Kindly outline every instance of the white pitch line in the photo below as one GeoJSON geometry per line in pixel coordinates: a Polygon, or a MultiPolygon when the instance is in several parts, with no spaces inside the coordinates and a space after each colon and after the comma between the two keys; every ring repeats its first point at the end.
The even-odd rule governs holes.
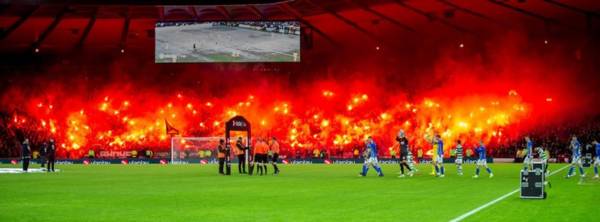
{"type": "MultiPolygon", "coordinates": [[[[452,222],[456,222],[461,221],[470,216],[494,204],[516,193],[517,192],[519,192],[520,188],[517,188],[517,189],[510,192],[500,197],[489,202],[470,211],[458,217],[451,220],[449,221],[452,222]]],[[[549,177],[561,171],[570,166],[571,165],[566,165],[558,170],[553,172],[549,175],[549,177]]]]}

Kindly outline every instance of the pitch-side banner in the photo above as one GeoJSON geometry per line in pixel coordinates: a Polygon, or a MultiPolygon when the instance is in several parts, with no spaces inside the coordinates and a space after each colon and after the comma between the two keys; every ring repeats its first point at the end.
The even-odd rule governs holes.
{"type": "MultiPolygon", "coordinates": [[[[57,160],[55,164],[73,164],[96,165],[116,164],[129,165],[161,164],[198,164],[202,165],[211,164],[216,164],[217,162],[216,158],[204,159],[183,159],[175,161],[171,163],[169,159],[143,159],[125,158],[123,159],[65,159],[57,160]]],[[[365,159],[338,159],[334,158],[332,159],[285,159],[279,160],[279,164],[362,164],[365,159]]],[[[1,164],[10,164],[17,165],[21,164],[21,159],[17,158],[2,158],[0,161],[1,164]]],[[[399,159],[379,159],[379,164],[398,164],[399,159]]],[[[463,159],[464,164],[474,164],[477,160],[474,158],[463,159]]],[[[431,159],[420,159],[419,164],[426,164],[431,163],[431,159]]],[[[454,158],[443,159],[445,163],[454,163],[454,158]]],[[[31,160],[30,164],[39,164],[39,160],[31,160]]],[[[488,163],[492,163],[494,158],[487,158],[488,163]]]]}

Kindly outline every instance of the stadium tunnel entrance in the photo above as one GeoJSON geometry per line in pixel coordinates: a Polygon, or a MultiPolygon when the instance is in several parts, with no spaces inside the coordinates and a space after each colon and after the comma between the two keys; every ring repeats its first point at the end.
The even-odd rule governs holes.
{"type": "MultiPolygon", "coordinates": [[[[225,138],[227,149],[231,151],[232,150],[231,143],[231,136],[232,132],[246,132],[246,143],[244,144],[246,149],[245,156],[244,164],[248,166],[249,159],[249,155],[251,144],[251,125],[248,120],[243,117],[238,115],[232,118],[226,122],[225,127],[226,127],[225,132],[225,138]]],[[[226,157],[226,174],[229,175],[231,174],[231,166],[232,152],[228,152],[230,153],[226,157]]]]}

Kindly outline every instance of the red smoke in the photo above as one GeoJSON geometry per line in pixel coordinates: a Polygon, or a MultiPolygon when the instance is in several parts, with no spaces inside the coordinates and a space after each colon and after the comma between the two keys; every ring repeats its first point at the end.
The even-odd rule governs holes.
{"type": "MultiPolygon", "coordinates": [[[[599,95],[591,91],[599,78],[586,73],[576,49],[565,47],[559,43],[545,44],[539,39],[529,39],[515,33],[481,44],[464,42],[464,48],[457,42],[399,52],[392,49],[386,49],[341,56],[334,52],[325,55],[321,62],[321,54],[306,52],[301,64],[215,64],[160,65],[149,63],[150,59],[124,56],[104,62],[84,58],[43,65],[40,71],[12,78],[11,84],[3,90],[2,111],[11,114],[11,121],[5,127],[32,134],[56,138],[61,149],[83,153],[90,149],[125,150],[148,147],[157,150],[167,149],[169,145],[164,124],[165,119],[187,136],[221,136],[225,133],[223,123],[235,115],[242,115],[252,123],[254,136],[277,136],[285,147],[300,149],[353,147],[372,134],[383,147],[390,147],[398,130],[403,129],[418,147],[428,148],[422,138],[427,134],[440,133],[450,148],[458,138],[470,143],[483,139],[486,143],[500,144],[511,138],[517,138],[531,129],[551,123],[582,118],[599,113],[593,109],[574,117],[573,110],[586,110],[599,95]]],[[[14,73],[29,72],[22,69],[14,73]]]]}

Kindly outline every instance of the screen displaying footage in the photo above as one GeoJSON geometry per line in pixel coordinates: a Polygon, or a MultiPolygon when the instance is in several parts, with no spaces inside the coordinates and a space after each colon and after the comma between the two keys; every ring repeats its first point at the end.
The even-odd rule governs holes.
{"type": "Polygon", "coordinates": [[[224,62],[300,62],[300,23],[295,21],[212,21],[210,22],[157,22],[155,28],[155,63],[201,63],[224,62]]]}

